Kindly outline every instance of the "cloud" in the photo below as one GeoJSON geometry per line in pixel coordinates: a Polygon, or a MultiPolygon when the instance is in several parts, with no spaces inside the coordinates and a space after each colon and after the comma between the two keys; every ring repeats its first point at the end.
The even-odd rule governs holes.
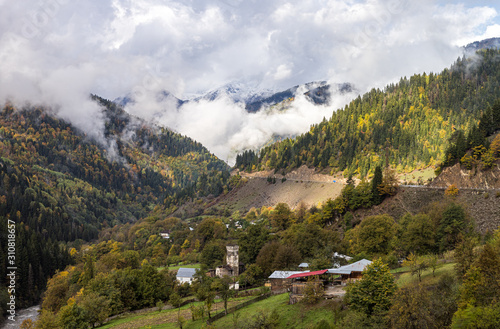
{"type": "Polygon", "coordinates": [[[286,64],[282,64],[278,66],[274,75],[274,79],[277,80],[282,80],[290,77],[292,73],[292,68],[286,65],[286,64]]]}
{"type": "Polygon", "coordinates": [[[212,0],[189,1],[171,0],[99,0],[79,1],[57,0],[45,1],[26,0],[14,2],[0,1],[0,103],[9,100],[53,105],[61,115],[97,138],[102,135],[102,123],[99,116],[99,108],[87,99],[90,92],[112,99],[132,92],[140,96],[137,104],[128,110],[140,116],[161,122],[206,144],[213,151],[228,159],[234,150],[257,146],[274,134],[295,134],[307,130],[310,124],[330,115],[343,102],[328,107],[310,108],[310,104],[298,98],[287,112],[247,114],[241,105],[222,98],[213,103],[201,101],[187,105],[180,112],[164,102],[156,103],[155,96],[159,90],[167,90],[182,98],[203,93],[233,81],[242,82],[257,89],[284,89],[310,81],[351,82],[362,92],[397,80],[402,76],[424,71],[438,71],[450,65],[460,53],[458,46],[480,38],[496,36],[500,31],[497,8],[491,1],[470,1],[458,2],[425,0],[417,2],[406,0],[304,0],[300,1],[212,0]]]}
{"type": "Polygon", "coordinates": [[[292,136],[309,130],[310,126],[332,115],[332,110],[340,107],[355,96],[353,93],[340,93],[336,88],[332,88],[332,105],[315,105],[308,100],[304,94],[306,90],[302,86],[297,92],[297,97],[286,109],[274,108],[268,108],[255,113],[247,113],[244,103],[237,103],[224,94],[213,101],[203,99],[186,103],[177,109],[175,100],[171,97],[159,99],[153,95],[145,95],[140,101],[127,105],[126,110],[131,113],[172,128],[199,141],[220,158],[232,165],[238,152],[247,149],[258,149],[275,137],[281,136],[283,137],[292,136]]]}

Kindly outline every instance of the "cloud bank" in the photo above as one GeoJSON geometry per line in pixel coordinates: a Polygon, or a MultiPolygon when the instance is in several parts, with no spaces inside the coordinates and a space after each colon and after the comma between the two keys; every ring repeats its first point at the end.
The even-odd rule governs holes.
{"type": "MultiPolygon", "coordinates": [[[[454,1],[364,0],[304,0],[300,1],[212,0],[189,1],[163,0],[94,0],[82,1],[52,0],[43,2],[32,0],[14,2],[0,1],[0,101],[27,102],[51,105],[57,108],[61,115],[92,135],[101,136],[103,128],[98,106],[88,100],[90,92],[111,99],[132,92],[137,95],[156,95],[159,90],[167,90],[180,98],[187,98],[235,81],[256,89],[283,89],[310,81],[351,82],[361,93],[373,87],[380,87],[416,72],[438,71],[450,65],[461,53],[458,47],[475,40],[499,35],[498,5],[491,1],[454,1]]],[[[150,119],[154,119],[204,143],[210,150],[227,160],[235,150],[259,147],[269,136],[301,133],[347,101],[346,97],[337,95],[329,108],[313,107],[299,96],[287,112],[269,112],[252,115],[245,112],[241,105],[223,97],[212,103],[200,101],[185,105],[180,111],[164,102],[158,103],[144,96],[129,110],[135,114],[150,119]]]]}

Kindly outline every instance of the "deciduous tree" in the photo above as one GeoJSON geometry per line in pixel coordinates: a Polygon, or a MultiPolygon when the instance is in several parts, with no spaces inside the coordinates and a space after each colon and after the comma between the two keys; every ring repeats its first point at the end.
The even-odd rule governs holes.
{"type": "Polygon", "coordinates": [[[380,314],[388,310],[393,302],[391,300],[397,288],[392,275],[389,270],[388,266],[379,259],[376,259],[364,269],[362,279],[348,285],[345,300],[352,309],[362,312],[367,315],[380,314]]]}

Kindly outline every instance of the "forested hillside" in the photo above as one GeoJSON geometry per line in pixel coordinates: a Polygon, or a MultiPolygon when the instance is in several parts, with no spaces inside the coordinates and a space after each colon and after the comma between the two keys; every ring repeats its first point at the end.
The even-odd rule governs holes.
{"type": "Polygon", "coordinates": [[[322,169],[346,170],[350,173],[364,177],[378,165],[384,165],[386,157],[390,165],[401,172],[439,164],[443,160],[448,140],[456,130],[468,131],[476,123],[480,117],[500,95],[500,71],[499,50],[488,49],[477,52],[475,56],[460,58],[449,68],[438,74],[425,73],[403,78],[396,84],[389,85],[383,90],[375,89],[354,100],[343,109],[336,110],[331,118],[311,127],[310,131],[294,139],[287,139],[262,149],[259,153],[248,151],[237,157],[236,166],[241,169],[251,170],[264,168],[288,171],[304,164],[322,169]]]}
{"type": "Polygon", "coordinates": [[[228,176],[227,166],[206,150],[201,144],[167,130],[149,126],[130,116],[110,102],[99,100],[106,105],[106,134],[108,139],[115,141],[118,154],[112,156],[98,143],[88,138],[69,124],[50,116],[42,109],[19,110],[8,106],[0,113],[0,150],[2,157],[0,161],[0,215],[22,222],[37,232],[56,240],[94,239],[100,228],[123,222],[134,221],[145,216],[158,205],[168,208],[188,197],[221,194],[228,176]]]}
{"type": "Polygon", "coordinates": [[[97,97],[92,97],[102,105],[105,118],[107,150],[102,142],[93,140],[70,124],[51,115],[47,109],[33,108],[18,109],[6,104],[0,113],[0,218],[2,223],[0,231],[0,299],[4,306],[7,262],[7,219],[16,222],[16,263],[19,270],[17,297],[19,307],[27,306],[39,299],[40,294],[45,288],[47,278],[72,262],[64,242],[71,242],[75,246],[81,245],[81,240],[90,241],[96,239],[100,230],[121,223],[134,222],[155,211],[167,213],[176,209],[177,205],[188,199],[220,194],[226,189],[229,176],[227,165],[208,152],[201,144],[171,131],[148,125],[124,112],[121,108],[110,102],[97,97]],[[115,144],[114,150],[108,147],[115,144]]]}

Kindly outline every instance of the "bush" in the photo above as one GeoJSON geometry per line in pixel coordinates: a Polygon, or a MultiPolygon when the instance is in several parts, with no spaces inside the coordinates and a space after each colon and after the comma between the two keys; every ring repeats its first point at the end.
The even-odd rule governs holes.
{"type": "Polygon", "coordinates": [[[455,186],[457,185],[452,184],[444,191],[445,195],[450,196],[457,196],[459,192],[459,189],[455,186]]]}

